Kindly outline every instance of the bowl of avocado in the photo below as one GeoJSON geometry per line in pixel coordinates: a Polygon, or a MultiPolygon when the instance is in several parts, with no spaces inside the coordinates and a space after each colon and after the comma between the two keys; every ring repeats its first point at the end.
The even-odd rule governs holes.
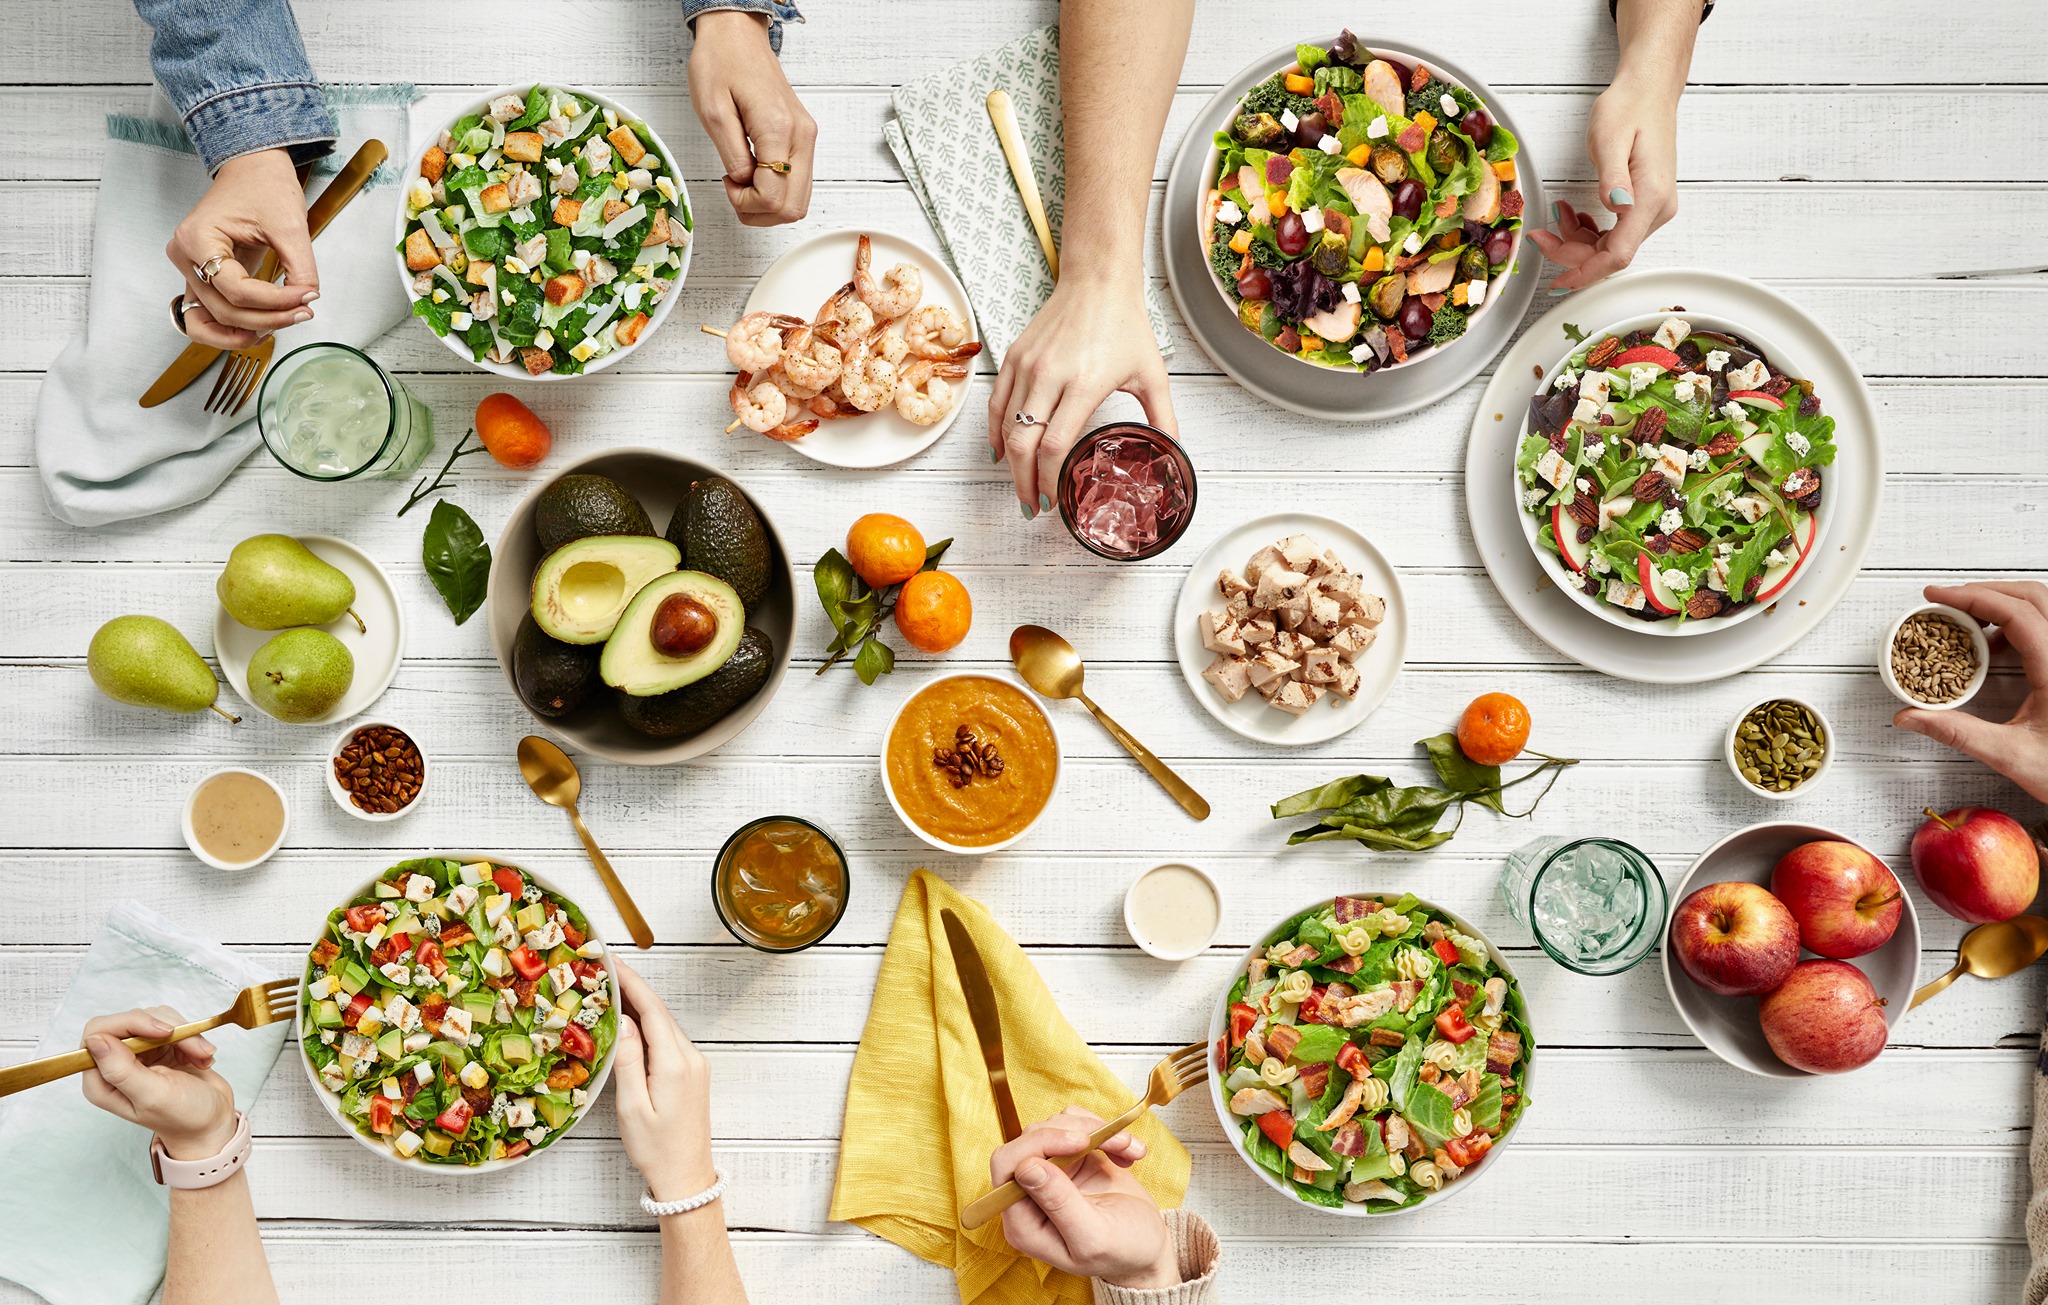
{"type": "Polygon", "coordinates": [[[675,765],[710,753],[744,730],[777,690],[790,661],[796,622],[795,585],[786,550],[772,521],[753,498],[718,468],[652,448],[618,448],[580,459],[528,494],[509,517],[493,555],[488,604],[492,649],[510,686],[543,728],[583,752],[627,764],[675,765]]]}

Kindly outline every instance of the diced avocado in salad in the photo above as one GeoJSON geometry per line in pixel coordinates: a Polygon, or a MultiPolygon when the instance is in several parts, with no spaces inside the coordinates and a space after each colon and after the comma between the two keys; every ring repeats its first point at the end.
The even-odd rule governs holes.
{"type": "Polygon", "coordinates": [[[1631,617],[1679,623],[1720,618],[1781,596],[1816,549],[1825,468],[1834,461],[1833,419],[1823,414],[1811,383],[1782,373],[1752,342],[1726,331],[1698,329],[1672,315],[1655,327],[1589,337],[1533,396],[1515,467],[1522,508],[1539,519],[1539,544],[1559,557],[1585,595],[1631,617]]]}
{"type": "Polygon", "coordinates": [[[588,1084],[612,1049],[617,1027],[613,982],[603,951],[578,908],[506,866],[425,858],[394,865],[363,895],[334,912],[310,953],[300,1042],[318,1077],[356,1131],[408,1159],[463,1166],[516,1157],[551,1144],[588,1103],[588,1084]]]}
{"type": "Polygon", "coordinates": [[[1295,62],[1246,93],[1227,128],[1214,136],[1220,164],[1207,195],[1202,232],[1211,267],[1245,327],[1280,349],[1311,363],[1365,373],[1455,340],[1514,263],[1524,201],[1516,173],[1517,140],[1468,89],[1447,83],[1426,67],[1375,55],[1346,30],[1329,48],[1299,44],[1295,62]]]}
{"type": "Polygon", "coordinates": [[[406,192],[407,229],[399,247],[412,278],[413,311],[439,335],[460,337],[477,361],[518,362],[531,374],[581,372],[592,362],[636,343],[680,274],[694,224],[671,162],[651,152],[655,140],[644,122],[620,120],[614,111],[566,89],[536,84],[523,95],[506,94],[452,124],[423,154],[406,192]]]}
{"type": "Polygon", "coordinates": [[[1310,1204],[1380,1213],[1416,1204],[1480,1164],[1493,1144],[1511,1130],[1528,1104],[1523,1085],[1533,1048],[1519,987],[1493,964],[1484,943],[1459,931],[1445,915],[1406,895],[1396,900],[1341,896],[1286,923],[1251,960],[1229,993],[1226,1071],[1217,1088],[1242,1132],[1245,1152],[1310,1204]]]}

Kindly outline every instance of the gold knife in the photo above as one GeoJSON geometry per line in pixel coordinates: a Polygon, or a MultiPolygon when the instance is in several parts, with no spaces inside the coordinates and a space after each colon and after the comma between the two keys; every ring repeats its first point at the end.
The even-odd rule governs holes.
{"type": "MultiPolygon", "coordinates": [[[[388,154],[388,148],[379,140],[367,140],[307,209],[309,238],[317,236],[359,192],[388,154]]],[[[182,392],[201,376],[224,351],[218,348],[196,343],[188,346],[140,398],[139,406],[146,408],[157,406],[182,392]]],[[[254,275],[260,280],[274,280],[279,267],[276,252],[267,250],[254,275]]]]}
{"type": "Polygon", "coordinates": [[[986,107],[1053,278],[1058,279],[1058,258],[1029,154],[1021,137],[1012,102],[1006,90],[997,87],[987,95],[986,107]]]}
{"type": "Polygon", "coordinates": [[[1021,1134],[1021,1125],[1007,1079],[999,1011],[987,970],[976,946],[963,923],[951,909],[941,909],[942,923],[985,1064],[1004,1141],[1012,1140],[1021,1134]]]}

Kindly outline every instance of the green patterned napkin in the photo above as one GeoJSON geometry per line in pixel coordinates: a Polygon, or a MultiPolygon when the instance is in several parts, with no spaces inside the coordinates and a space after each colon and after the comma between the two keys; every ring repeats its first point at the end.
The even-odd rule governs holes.
{"type": "MultiPolygon", "coordinates": [[[[985,108],[987,93],[1000,85],[1009,92],[1038,179],[1050,227],[1058,245],[1063,212],[1064,168],[1056,26],[1047,26],[983,56],[896,89],[893,100],[896,116],[884,125],[885,138],[972,299],[981,336],[996,365],[1051,293],[1053,281],[985,108]]],[[[1153,333],[1163,355],[1172,352],[1167,320],[1157,289],[1148,282],[1145,299],[1153,333]]]]}

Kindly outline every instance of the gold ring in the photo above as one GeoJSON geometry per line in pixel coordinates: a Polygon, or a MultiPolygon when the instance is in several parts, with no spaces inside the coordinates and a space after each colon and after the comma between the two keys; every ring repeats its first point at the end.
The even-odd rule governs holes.
{"type": "Polygon", "coordinates": [[[215,255],[203,265],[194,265],[193,270],[198,281],[202,284],[210,284],[226,260],[226,255],[215,255]]]}
{"type": "Polygon", "coordinates": [[[781,175],[786,175],[790,173],[792,165],[789,161],[783,160],[776,161],[757,161],[755,167],[764,168],[781,175]]]}

